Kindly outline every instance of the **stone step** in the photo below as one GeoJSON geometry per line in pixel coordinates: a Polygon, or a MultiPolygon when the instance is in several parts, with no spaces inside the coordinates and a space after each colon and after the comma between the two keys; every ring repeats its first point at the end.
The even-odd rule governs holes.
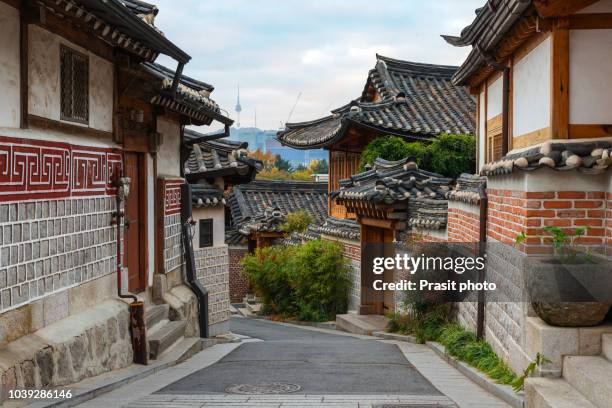
{"type": "Polygon", "coordinates": [[[612,400],[612,363],[603,357],[597,356],[565,356],[563,363],[563,378],[572,386],[596,406],[602,408],[609,408],[612,400]]]}
{"type": "Polygon", "coordinates": [[[260,311],[262,306],[261,303],[247,303],[246,306],[249,311],[254,314],[258,314],[260,311]]]}
{"type": "Polygon", "coordinates": [[[151,359],[157,359],[158,356],[184,336],[186,327],[186,321],[170,321],[158,327],[148,335],[149,351],[151,359]]]}
{"type": "Polygon", "coordinates": [[[351,333],[365,335],[372,335],[373,332],[384,331],[387,325],[388,320],[386,317],[379,315],[360,315],[349,313],[349,314],[336,315],[336,328],[351,333]]]}
{"type": "Polygon", "coordinates": [[[150,329],[158,323],[164,320],[168,320],[169,312],[169,304],[162,304],[160,305],[152,305],[148,306],[145,315],[145,321],[146,327],[150,329]]]}
{"type": "Polygon", "coordinates": [[[612,334],[607,333],[609,334],[603,334],[602,337],[602,353],[605,358],[612,362],[612,334]]]}
{"type": "Polygon", "coordinates": [[[566,381],[560,378],[550,378],[536,377],[526,379],[525,386],[525,407],[534,408],[574,408],[578,407],[585,408],[597,408],[566,381]]]}

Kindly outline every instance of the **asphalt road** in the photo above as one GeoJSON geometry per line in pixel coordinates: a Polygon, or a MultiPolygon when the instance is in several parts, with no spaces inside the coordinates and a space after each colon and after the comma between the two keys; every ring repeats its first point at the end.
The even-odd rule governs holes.
{"type": "Polygon", "coordinates": [[[263,340],[259,342],[246,342],[216,363],[163,388],[156,394],[213,394],[224,393],[227,387],[238,384],[253,384],[279,382],[299,385],[301,394],[375,395],[382,394],[411,395],[441,395],[439,391],[414,368],[395,345],[383,343],[378,341],[325,333],[258,320],[233,317],[231,321],[231,332],[263,340]]]}

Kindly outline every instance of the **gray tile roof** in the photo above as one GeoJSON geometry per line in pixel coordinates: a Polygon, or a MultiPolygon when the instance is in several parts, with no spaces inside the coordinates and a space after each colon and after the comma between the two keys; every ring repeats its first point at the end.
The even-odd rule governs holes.
{"type": "Polygon", "coordinates": [[[277,133],[277,138],[281,143],[299,149],[325,147],[342,139],[348,127],[354,125],[365,127],[383,134],[394,134],[413,139],[427,139],[443,133],[473,134],[475,126],[474,122],[475,102],[465,88],[456,86],[451,83],[451,78],[457,67],[417,63],[393,59],[377,55],[376,67],[369,72],[367,82],[361,97],[342,107],[333,111],[331,115],[314,121],[297,123],[287,123],[285,129],[277,133]],[[378,94],[382,99],[373,102],[374,93],[378,94]]]}
{"type": "Polygon", "coordinates": [[[605,140],[586,142],[546,142],[537,146],[510,153],[498,161],[486,164],[481,169],[480,174],[486,176],[493,176],[509,174],[518,170],[525,171],[532,171],[542,168],[548,168],[558,171],[566,171],[575,170],[588,174],[603,174],[612,166],[612,139],[605,140]]]}
{"type": "Polygon", "coordinates": [[[279,231],[278,227],[283,223],[286,215],[293,212],[304,210],[314,218],[314,222],[321,222],[327,215],[327,183],[291,181],[272,181],[256,180],[248,184],[236,186],[228,197],[228,205],[230,209],[232,218],[232,227],[247,236],[252,230],[265,231],[279,231]]]}
{"type": "Polygon", "coordinates": [[[331,196],[340,204],[350,205],[357,202],[367,202],[374,205],[388,205],[400,203],[405,203],[407,211],[406,216],[408,225],[423,228],[437,229],[446,227],[448,203],[446,197],[451,188],[452,179],[446,178],[438,174],[419,169],[415,162],[409,159],[394,161],[387,161],[379,158],[375,160],[373,168],[364,172],[352,176],[348,179],[339,181],[341,188],[337,191],[332,192],[331,196]]]}
{"type": "Polygon", "coordinates": [[[194,208],[213,207],[221,205],[225,205],[225,200],[223,197],[223,190],[217,186],[209,184],[204,182],[205,183],[191,184],[192,196],[192,204],[194,208]]]}
{"type": "Polygon", "coordinates": [[[481,196],[482,190],[486,188],[486,177],[464,173],[458,178],[454,189],[447,194],[448,201],[456,201],[471,204],[479,204],[481,196]]]}
{"type": "Polygon", "coordinates": [[[303,233],[298,233],[294,232],[283,240],[284,243],[290,245],[296,245],[309,240],[319,239],[323,235],[355,241],[360,240],[360,227],[356,220],[350,219],[344,219],[333,217],[328,217],[321,223],[314,223],[308,226],[307,230],[303,233]]]}
{"type": "MultiPolygon", "coordinates": [[[[223,139],[211,140],[191,145],[188,158],[186,162],[184,171],[187,179],[191,181],[206,178],[212,178],[221,176],[235,184],[249,182],[254,179],[256,174],[263,166],[261,161],[248,156],[248,143],[244,142],[234,141],[224,138],[223,139]]],[[[190,129],[185,129],[185,138],[186,140],[202,137],[203,135],[190,129]]]]}
{"type": "Polygon", "coordinates": [[[141,58],[146,61],[155,61],[160,53],[167,55],[183,64],[187,63],[191,58],[188,54],[164,36],[162,32],[154,25],[154,18],[158,11],[156,7],[150,4],[137,0],[39,0],[37,3],[48,11],[74,23],[78,28],[95,36],[112,45],[141,58]]]}
{"type": "Polygon", "coordinates": [[[182,75],[178,85],[176,95],[171,95],[171,89],[175,71],[156,63],[146,62],[140,65],[145,71],[161,80],[161,91],[152,97],[150,102],[155,105],[162,106],[169,109],[192,118],[204,125],[210,125],[214,119],[226,125],[230,125],[234,122],[222,113],[220,107],[210,96],[215,87],[204,82],[182,75]]]}
{"type": "Polygon", "coordinates": [[[521,20],[532,4],[532,0],[488,0],[485,6],[476,10],[476,16],[472,23],[463,29],[459,36],[442,35],[442,37],[451,45],[460,47],[467,46],[472,46],[472,50],[465,61],[453,76],[453,82],[460,85],[467,84],[467,80],[486,64],[486,56],[492,57],[505,35],[518,23],[525,24],[525,30],[536,31],[535,20],[521,20]]]}

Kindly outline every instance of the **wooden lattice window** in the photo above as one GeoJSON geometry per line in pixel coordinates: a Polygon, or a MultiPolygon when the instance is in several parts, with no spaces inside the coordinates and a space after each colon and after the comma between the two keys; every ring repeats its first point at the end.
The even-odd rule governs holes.
{"type": "Polygon", "coordinates": [[[486,156],[485,158],[487,162],[497,161],[502,158],[502,144],[503,140],[502,119],[502,115],[499,115],[491,119],[487,122],[486,143],[486,156]]]}
{"type": "Polygon", "coordinates": [[[213,219],[201,219],[199,222],[199,248],[209,247],[213,246],[213,219]]]}
{"type": "Polygon", "coordinates": [[[88,123],[89,119],[89,61],[87,56],[81,53],[62,45],[60,48],[60,75],[61,117],[62,120],[84,123],[88,123]]]}

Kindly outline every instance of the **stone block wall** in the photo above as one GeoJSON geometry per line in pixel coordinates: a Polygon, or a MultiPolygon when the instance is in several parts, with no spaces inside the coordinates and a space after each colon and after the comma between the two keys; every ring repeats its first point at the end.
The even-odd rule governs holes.
{"type": "Polygon", "coordinates": [[[54,200],[0,203],[0,312],[14,308],[45,296],[114,272],[116,271],[116,232],[111,223],[116,204],[114,197],[86,197],[54,200]]]}
{"type": "MultiPolygon", "coordinates": [[[[479,204],[474,204],[458,201],[449,200],[447,229],[448,233],[448,243],[462,243],[475,242],[479,242],[480,238],[480,208],[479,204]]],[[[458,322],[465,328],[474,332],[477,330],[477,302],[468,300],[476,300],[477,294],[473,293],[469,299],[456,303],[454,308],[458,322]]]]}
{"type": "Polygon", "coordinates": [[[242,267],[240,263],[244,256],[248,253],[248,249],[245,247],[237,247],[233,246],[229,248],[229,291],[230,301],[233,303],[241,303],[249,290],[249,283],[247,278],[242,274],[242,267]]]}
{"type": "Polygon", "coordinates": [[[348,298],[348,310],[353,311],[358,311],[361,304],[361,245],[359,241],[339,240],[333,237],[329,237],[323,236],[324,239],[336,242],[341,245],[343,255],[347,260],[349,264],[350,272],[349,278],[351,283],[348,298]]]}
{"type": "Polygon", "coordinates": [[[208,291],[209,311],[209,325],[213,326],[229,321],[230,314],[229,265],[229,254],[227,245],[222,246],[202,248],[194,250],[194,254],[197,274],[198,279],[208,291]]]}
{"type": "Polygon", "coordinates": [[[1,372],[0,403],[8,398],[8,389],[49,389],[74,383],[86,378],[131,365],[133,359],[131,341],[129,330],[129,315],[128,306],[123,302],[116,300],[107,300],[92,308],[59,321],[10,343],[4,347],[0,359],[1,372]]]}

